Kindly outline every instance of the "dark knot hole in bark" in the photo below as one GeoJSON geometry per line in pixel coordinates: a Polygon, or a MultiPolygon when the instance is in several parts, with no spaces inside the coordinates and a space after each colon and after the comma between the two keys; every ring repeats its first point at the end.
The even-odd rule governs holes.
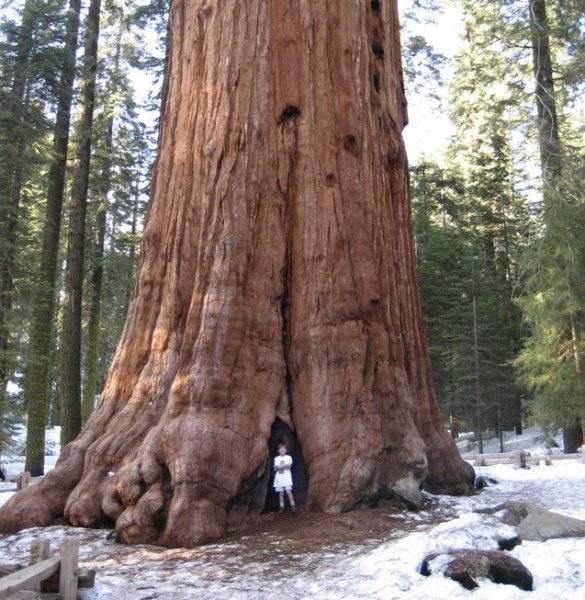
{"type": "Polygon", "coordinates": [[[373,76],[373,82],[376,93],[380,91],[380,74],[376,72],[373,76]]]}
{"type": "Polygon", "coordinates": [[[349,134],[344,137],[343,144],[345,150],[356,157],[359,156],[359,151],[358,140],[353,134],[349,134]]]}
{"type": "Polygon", "coordinates": [[[278,495],[274,490],[273,486],[274,478],[274,473],[272,468],[273,460],[277,453],[278,445],[282,443],[286,444],[288,453],[293,459],[292,475],[293,479],[293,492],[296,504],[301,505],[305,504],[307,495],[309,481],[308,478],[308,471],[297,435],[285,421],[277,417],[272,425],[271,434],[268,444],[269,448],[270,472],[270,476],[268,479],[268,487],[265,506],[265,511],[278,511],[279,505],[278,495]]]}
{"type": "Polygon", "coordinates": [[[280,124],[287,120],[293,119],[301,114],[301,110],[297,107],[292,105],[287,105],[282,112],[278,121],[279,125],[280,124]]]}
{"type": "Polygon", "coordinates": [[[371,0],[371,8],[373,12],[378,13],[379,13],[381,8],[379,0],[371,0]]]}
{"type": "Polygon", "coordinates": [[[335,175],[331,173],[330,173],[326,175],[325,184],[328,187],[334,187],[336,184],[337,180],[335,175]]]}
{"type": "Polygon", "coordinates": [[[377,41],[373,41],[371,44],[371,48],[373,53],[378,59],[382,59],[384,55],[384,50],[381,44],[377,41]]]}

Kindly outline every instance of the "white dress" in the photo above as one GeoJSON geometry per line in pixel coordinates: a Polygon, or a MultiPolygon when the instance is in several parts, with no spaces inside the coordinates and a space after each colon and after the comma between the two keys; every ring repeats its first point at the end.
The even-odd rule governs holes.
{"type": "MultiPolygon", "coordinates": [[[[279,488],[293,485],[292,478],[291,469],[287,469],[283,471],[276,471],[273,484],[275,488],[279,488]]],[[[291,456],[287,455],[281,456],[279,455],[274,458],[274,466],[277,467],[285,466],[287,465],[292,466],[293,461],[291,456]]]]}

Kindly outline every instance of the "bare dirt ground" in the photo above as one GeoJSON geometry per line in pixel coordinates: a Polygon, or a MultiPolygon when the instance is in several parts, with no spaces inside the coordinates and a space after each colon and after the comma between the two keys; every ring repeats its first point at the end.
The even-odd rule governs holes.
{"type": "Polygon", "coordinates": [[[288,510],[284,514],[270,513],[247,517],[243,523],[231,530],[223,541],[227,544],[232,543],[246,547],[250,553],[254,554],[279,543],[286,545],[291,553],[302,553],[319,552],[328,547],[346,545],[354,547],[362,545],[368,546],[399,537],[416,530],[424,529],[454,517],[455,511],[428,501],[422,511],[416,512],[396,509],[395,507],[367,508],[339,514],[332,514],[313,512],[301,509],[295,515],[288,510]]]}

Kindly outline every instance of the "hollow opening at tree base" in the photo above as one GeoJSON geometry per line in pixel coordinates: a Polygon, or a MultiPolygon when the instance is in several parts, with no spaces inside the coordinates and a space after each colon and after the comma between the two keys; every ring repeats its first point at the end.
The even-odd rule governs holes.
{"type": "Polygon", "coordinates": [[[278,445],[282,443],[286,444],[287,448],[287,452],[293,459],[292,473],[293,481],[293,494],[297,505],[301,506],[305,504],[307,496],[309,479],[308,474],[308,470],[303,457],[302,449],[295,431],[283,420],[277,417],[272,426],[271,433],[268,444],[269,446],[269,463],[270,475],[268,478],[268,486],[264,508],[264,512],[275,512],[279,510],[279,498],[273,487],[274,478],[273,461],[278,452],[278,445]]]}

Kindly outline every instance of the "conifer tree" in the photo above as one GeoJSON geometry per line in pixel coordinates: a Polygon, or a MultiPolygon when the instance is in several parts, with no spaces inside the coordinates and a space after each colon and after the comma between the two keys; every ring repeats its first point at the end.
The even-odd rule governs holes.
{"type": "Polygon", "coordinates": [[[35,281],[31,276],[31,251],[39,243],[36,235],[38,211],[37,204],[40,199],[46,175],[44,168],[48,151],[46,142],[49,125],[48,116],[53,115],[58,89],[58,74],[64,26],[62,3],[54,0],[27,0],[14,9],[14,14],[2,22],[0,29],[0,102],[2,109],[0,116],[0,411],[1,413],[6,382],[24,370],[19,361],[26,339],[22,332],[28,329],[27,317],[35,281]]]}
{"type": "Polygon", "coordinates": [[[39,282],[34,298],[25,386],[25,404],[27,408],[26,470],[34,476],[42,475],[44,471],[45,435],[49,405],[49,391],[53,342],[57,265],[65,184],[75,70],[75,56],[77,51],[81,4],[80,0],[70,0],[62,59],[57,109],[53,137],[53,152],[49,169],[43,239],[40,259],[39,282]]]}
{"type": "MultiPolygon", "coordinates": [[[[96,171],[94,191],[95,218],[92,247],[90,251],[89,280],[87,285],[88,307],[87,345],[83,373],[83,388],[81,412],[82,424],[86,421],[93,409],[97,385],[100,338],[100,328],[104,253],[106,233],[106,221],[108,197],[111,185],[113,162],[114,117],[118,101],[120,82],[120,71],[122,35],[122,27],[120,11],[116,10],[113,65],[105,67],[109,77],[103,95],[103,114],[94,127],[96,141],[100,148],[95,153],[99,162],[96,171]]],[[[102,53],[102,63],[106,62],[104,53],[102,53]]]]}
{"type": "Polygon", "coordinates": [[[0,114],[0,390],[4,388],[10,369],[9,351],[10,329],[9,320],[12,307],[14,287],[14,269],[18,251],[17,244],[19,216],[22,209],[23,187],[31,161],[30,145],[35,136],[39,134],[39,126],[42,122],[42,115],[36,102],[39,83],[44,74],[38,70],[46,65],[46,60],[39,60],[46,45],[43,28],[50,22],[48,3],[27,0],[22,7],[19,24],[8,22],[3,27],[5,38],[0,77],[0,103],[2,107],[0,114]]]}
{"type": "Polygon", "coordinates": [[[85,233],[87,202],[95,96],[98,42],[101,4],[101,0],[91,0],[86,20],[85,37],[85,50],[83,70],[82,115],[78,134],[70,209],[64,296],[64,309],[60,364],[61,421],[61,442],[63,446],[74,439],[81,429],[81,319],[84,266],[85,233]]]}
{"type": "MultiPolygon", "coordinates": [[[[495,34],[503,29],[503,18],[493,7],[464,1],[462,5],[464,22],[464,34],[461,48],[455,60],[455,76],[450,85],[450,112],[457,131],[450,148],[450,161],[460,171],[462,192],[451,220],[459,230],[459,240],[467,250],[466,263],[460,276],[465,285],[461,314],[467,316],[462,331],[461,363],[454,378],[459,384],[456,388],[462,397],[473,398],[465,412],[468,422],[473,409],[476,432],[489,428],[498,431],[521,426],[520,392],[515,383],[511,362],[519,346],[520,330],[519,314],[513,303],[513,292],[517,277],[516,261],[522,243],[522,233],[527,215],[524,202],[516,189],[517,176],[513,158],[511,125],[519,120],[522,97],[516,93],[513,77],[518,76],[509,66],[505,47],[495,34]]],[[[448,323],[445,330],[454,331],[448,323]]]]}
{"type": "Polygon", "coordinates": [[[139,50],[133,46],[131,35],[132,15],[118,5],[107,4],[105,8],[103,19],[95,121],[92,177],[90,181],[89,227],[93,234],[93,241],[90,247],[86,288],[87,336],[83,373],[82,422],[87,419],[91,411],[108,363],[111,359],[124,317],[135,264],[139,222],[144,214],[146,198],[146,183],[150,172],[152,151],[143,145],[148,132],[140,123],[145,110],[137,111],[134,91],[129,76],[129,65],[139,50]],[[126,239],[126,248],[119,244],[119,237],[126,239]]]}
{"type": "MultiPolygon", "coordinates": [[[[551,21],[546,0],[529,0],[527,10],[533,53],[538,140],[542,178],[542,227],[534,237],[527,281],[527,292],[520,302],[531,334],[518,361],[521,376],[535,391],[535,413],[541,421],[564,427],[564,450],[571,453],[582,443],[585,412],[585,376],[583,372],[584,345],[582,331],[585,321],[585,273],[583,269],[585,250],[580,224],[583,217],[584,193],[573,183],[583,171],[583,149],[571,151],[562,141],[562,121],[566,132],[571,129],[563,115],[562,97],[567,104],[571,97],[569,86],[563,86],[563,77],[558,77],[554,69],[562,70],[553,50],[556,43],[562,48],[581,47],[583,42],[569,43],[557,34],[559,22],[551,21]]],[[[560,31],[567,31],[566,22],[561,22],[560,31]]],[[[569,72],[574,73],[574,65],[569,60],[569,72]]],[[[568,80],[574,82],[574,74],[568,80]]]]}

